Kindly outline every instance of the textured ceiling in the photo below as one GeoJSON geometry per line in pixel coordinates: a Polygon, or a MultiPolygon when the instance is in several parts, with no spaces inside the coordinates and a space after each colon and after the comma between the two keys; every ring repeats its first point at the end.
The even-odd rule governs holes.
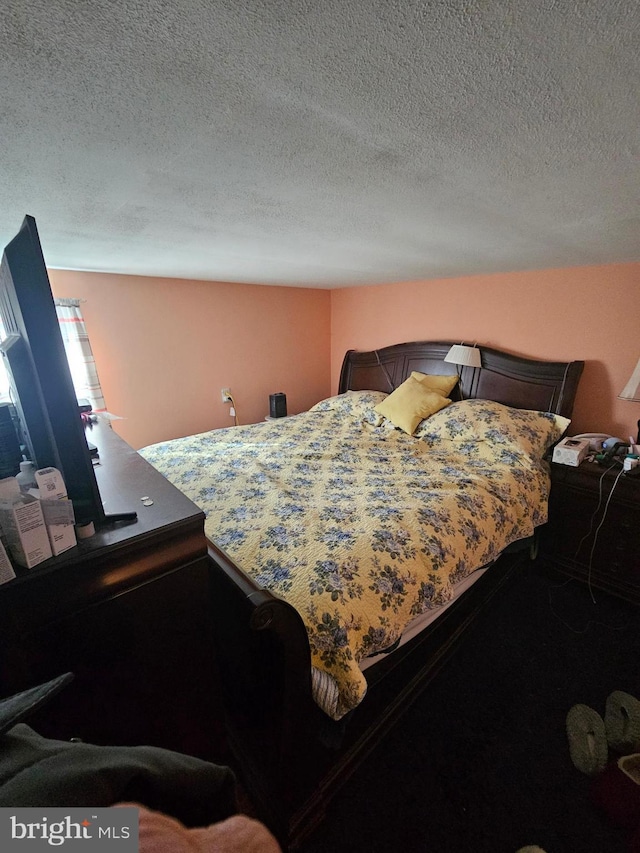
{"type": "Polygon", "coordinates": [[[5,245],[28,212],[35,217],[49,266],[188,278],[326,287],[516,270],[640,260],[640,3],[633,0],[283,0],[4,0],[0,22],[0,237],[5,245]]]}

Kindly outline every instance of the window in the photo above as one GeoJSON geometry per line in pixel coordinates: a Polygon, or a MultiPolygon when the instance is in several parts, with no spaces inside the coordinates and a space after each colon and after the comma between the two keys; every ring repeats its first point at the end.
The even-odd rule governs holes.
{"type": "MultiPolygon", "coordinates": [[[[10,402],[10,385],[9,376],[7,371],[4,357],[0,357],[0,403],[10,402]]],[[[0,340],[4,340],[6,337],[6,332],[1,315],[0,317],[0,340]]]]}
{"type": "Polygon", "coordinates": [[[83,317],[80,308],[80,299],[56,299],[55,304],[63,340],[77,397],[89,400],[94,411],[102,411],[106,408],[88,335],[83,317]]]}
{"type": "MultiPolygon", "coordinates": [[[[100,411],[106,408],[90,343],[81,311],[79,299],[56,299],[55,304],[63,340],[73,382],[77,397],[89,400],[94,411],[100,411]]],[[[4,359],[0,359],[0,402],[11,402],[10,383],[4,359]]],[[[4,339],[4,330],[0,319],[0,334],[4,339]]]]}

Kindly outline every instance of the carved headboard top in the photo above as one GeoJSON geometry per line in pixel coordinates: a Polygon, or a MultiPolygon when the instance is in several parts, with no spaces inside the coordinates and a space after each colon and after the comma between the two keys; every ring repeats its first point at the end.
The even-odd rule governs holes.
{"type": "MultiPolygon", "coordinates": [[[[552,362],[519,356],[480,345],[482,368],[474,369],[443,361],[453,342],[432,341],[420,341],[393,345],[369,352],[347,351],[343,362],[339,385],[339,393],[349,390],[377,390],[389,392],[400,385],[414,371],[430,374],[447,375],[460,374],[465,398],[490,399],[513,407],[554,412],[570,418],[579,381],[584,365],[584,361],[552,362]]],[[[460,399],[458,385],[452,395],[452,399],[460,399]]]]}

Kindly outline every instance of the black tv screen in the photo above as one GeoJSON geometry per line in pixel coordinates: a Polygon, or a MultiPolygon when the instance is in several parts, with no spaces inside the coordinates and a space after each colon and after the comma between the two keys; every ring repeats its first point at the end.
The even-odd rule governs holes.
{"type": "Polygon", "coordinates": [[[0,315],[4,326],[0,346],[10,379],[12,398],[17,411],[28,455],[39,469],[50,466],[60,469],[79,525],[92,522],[97,526],[104,524],[106,519],[87,442],[56,313],[55,306],[35,220],[32,216],[26,216],[18,233],[5,247],[0,267],[0,315]]]}

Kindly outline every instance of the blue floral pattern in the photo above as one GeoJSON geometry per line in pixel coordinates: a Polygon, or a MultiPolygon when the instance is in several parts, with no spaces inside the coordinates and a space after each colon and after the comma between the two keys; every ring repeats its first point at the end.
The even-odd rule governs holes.
{"type": "Polygon", "coordinates": [[[323,709],[336,720],[360,703],[368,687],[358,661],[395,645],[410,619],[451,599],[453,584],[492,561],[511,541],[531,535],[536,526],[546,521],[549,473],[540,451],[559,437],[566,424],[544,417],[537,419],[500,410],[487,401],[473,401],[472,415],[463,404],[453,404],[422,423],[418,439],[394,428],[371,410],[385,396],[379,392],[349,392],[322,402],[306,413],[274,421],[217,430],[150,446],[139,452],[206,512],[205,533],[256,581],[296,606],[307,628],[314,667],[331,675],[337,686],[337,702],[323,709]],[[481,423],[482,436],[469,435],[471,420],[481,423]]]}

